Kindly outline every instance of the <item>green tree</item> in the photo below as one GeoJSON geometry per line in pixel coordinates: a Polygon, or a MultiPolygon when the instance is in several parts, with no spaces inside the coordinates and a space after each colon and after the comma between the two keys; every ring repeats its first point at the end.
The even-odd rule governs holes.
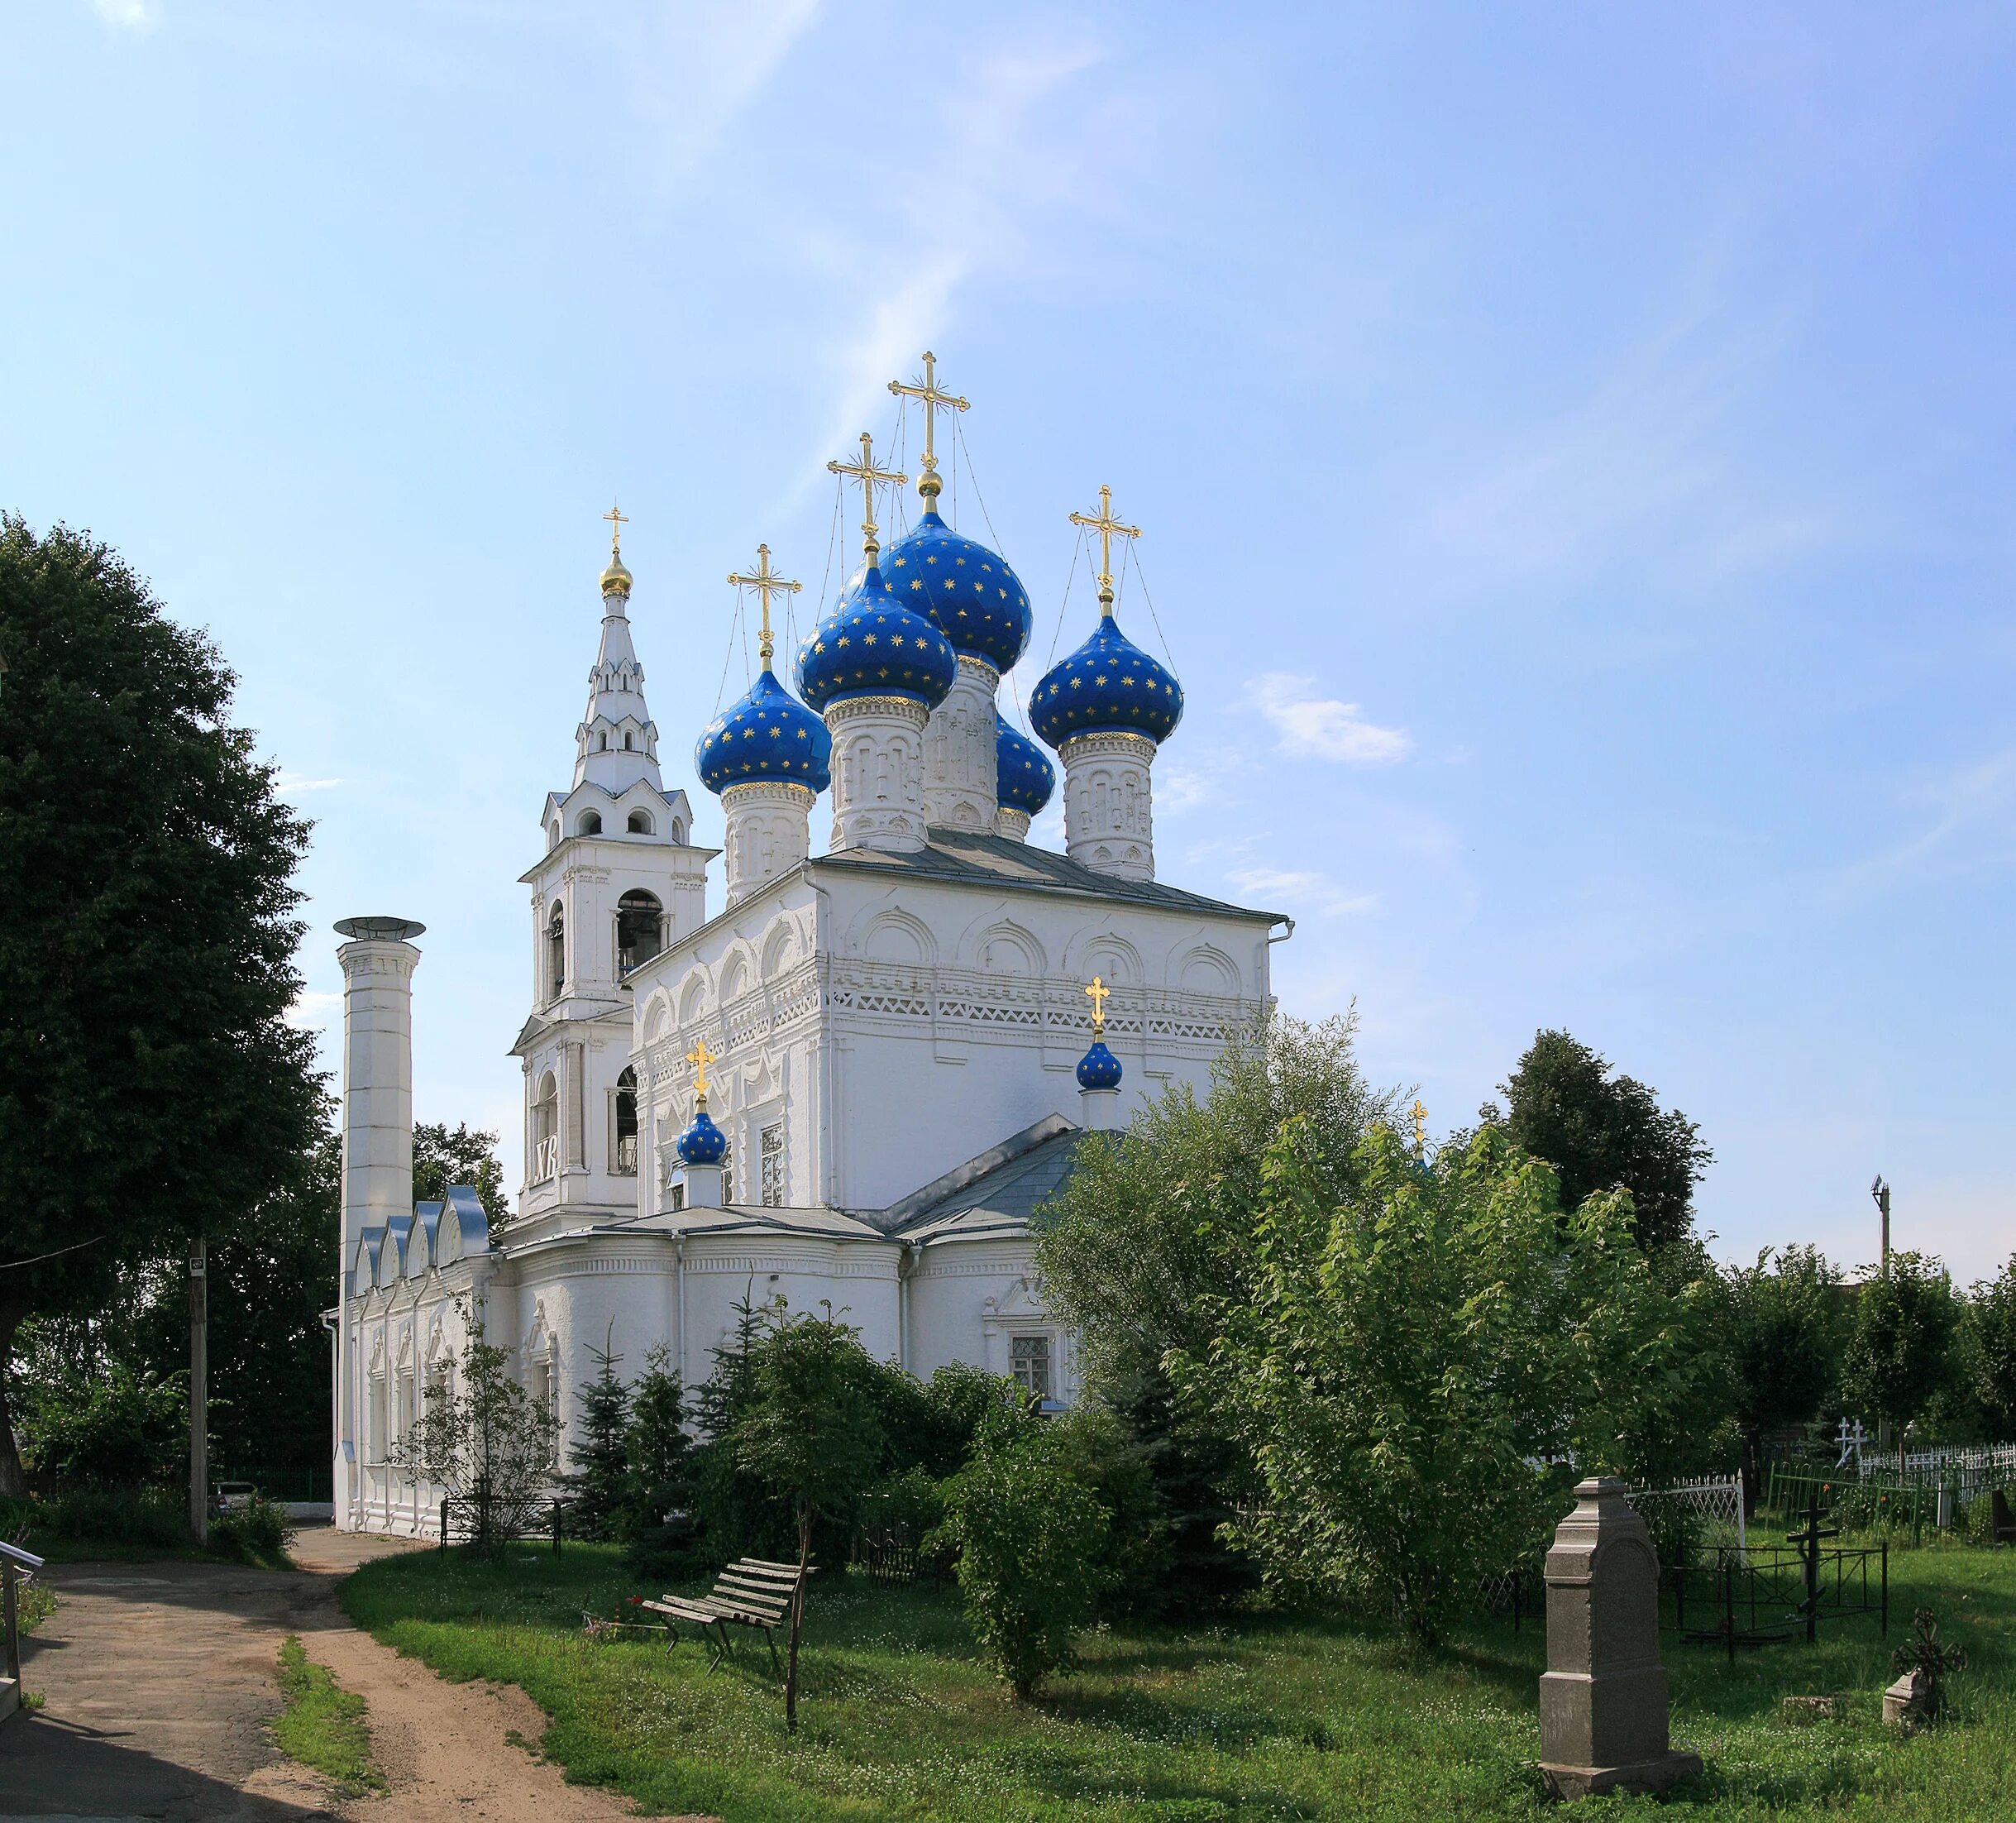
{"type": "Polygon", "coordinates": [[[1969,1310],[1976,1380],[1975,1393],[1989,1436],[1998,1442],[2016,1438],[2016,1256],[2013,1256],[1997,1278],[1975,1285],[1969,1310]]]}
{"type": "Polygon", "coordinates": [[[499,1136],[494,1132],[472,1131],[461,1122],[451,1132],[444,1123],[416,1123],[414,1132],[413,1191],[415,1200],[443,1201],[449,1186],[467,1185],[475,1189],[493,1235],[512,1220],[509,1199],[504,1192],[502,1167],[495,1152],[499,1136]]]}
{"type": "Polygon", "coordinates": [[[1961,1309],[1942,1264],[1935,1258],[1908,1251],[1893,1253],[1885,1273],[1863,1285],[1856,1293],[1842,1365],[1842,1390],[1847,1404],[1862,1415],[1873,1415],[1894,1428],[1901,1469],[1906,1450],[1904,1431],[1953,1380],[1959,1361],[1961,1309]]]}
{"type": "Polygon", "coordinates": [[[107,1298],[123,1266],[229,1232],[278,1193],[315,1137],[318,1107],[312,1036],[285,1022],[301,983],[291,959],[303,932],[294,877],[310,826],[275,794],[275,768],[256,758],[253,734],[228,720],[234,678],[207,637],[170,621],[144,583],[105,546],[60,528],[39,538],[14,516],[0,519],[0,662],[7,674],[0,731],[0,1495],[23,1490],[8,1390],[17,1330],[31,1314],[83,1311],[107,1298]]]}
{"type": "Polygon", "coordinates": [[[1694,1124],[1677,1110],[1661,1109],[1653,1090],[1629,1076],[1615,1074],[1603,1057],[1565,1031],[1542,1030],[1501,1091],[1507,1099],[1505,1112],[1487,1107],[1486,1119],[1502,1118],[1510,1138],[1522,1150],[1552,1165],[1558,1176],[1562,1204],[1571,1211],[1593,1194],[1622,1188],[1631,1194],[1636,1233],[1646,1251],[1655,1254],[1688,1237],[1692,1225],[1692,1193],[1713,1158],[1694,1124]]]}
{"type": "Polygon", "coordinates": [[[1043,1677],[1074,1663],[1076,1638],[1091,1622],[1101,1589],[1109,1525],[1107,1512],[1068,1461],[1069,1440],[1043,1425],[1016,1431],[1005,1427],[983,1431],[968,1466],[944,1485],[947,1517],[926,1548],[958,1550],[957,1573],[970,1624],[1018,1701],[1027,1701],[1043,1677]]]}
{"type": "Polygon", "coordinates": [[[511,1350],[488,1343],[480,1315],[458,1302],[466,1335],[454,1378],[429,1378],[413,1424],[386,1449],[386,1461],[414,1481],[430,1484],[466,1502],[471,1541],[480,1552],[492,1552],[533,1524],[553,1483],[558,1418],[551,1407],[533,1398],[511,1373],[511,1350]]]}
{"type": "Polygon", "coordinates": [[[579,1439],[571,1449],[571,1471],[562,1480],[573,1504],[572,1519],[580,1536],[608,1542],[619,1537],[630,1510],[633,1481],[629,1458],[632,1392],[614,1371],[621,1358],[609,1352],[606,1346],[590,1351],[596,1366],[596,1375],[576,1392],[580,1416],[579,1439]]]}
{"type": "Polygon", "coordinates": [[[765,1312],[747,1358],[752,1395],[733,1431],[733,1447],[740,1466],[791,1508],[796,1529],[798,1581],[791,1606],[786,1691],[786,1729],[795,1732],[799,1656],[806,1572],[810,1562],[815,1518],[849,1516],[877,1472],[882,1445],[875,1397],[875,1364],[862,1346],[858,1332],[830,1315],[791,1314],[781,1300],[765,1312]]]}
{"type": "Polygon", "coordinates": [[[1243,1300],[1253,1283],[1263,1156],[1286,1120],[1306,1121],[1311,1165],[1330,1197],[1346,1198],[1356,1181],[1358,1144],[1376,1123],[1392,1119],[1399,1096],[1369,1087],[1354,1060],[1355,1016],[1308,1024],[1277,1014],[1237,1038],[1216,1059],[1206,1096],[1180,1084],[1141,1110],[1124,1135],[1086,1138],[1060,1194],[1038,1213],[1036,1261],[1049,1303],[1078,1330],[1087,1391],[1119,1416],[1137,1438],[1161,1504],[1169,1564],[1159,1587],[1167,1606],[1178,1612],[1206,1610],[1250,1586],[1251,1567],[1227,1550],[1221,1531],[1256,1486],[1250,1454],[1210,1404],[1177,1400],[1165,1365],[1174,1353],[1203,1358],[1215,1339],[1216,1311],[1243,1300]]]}
{"type": "Polygon", "coordinates": [[[1663,1292],[1633,1239],[1629,1198],[1619,1192],[1597,1194],[1564,1212],[1552,1170],[1518,1151],[1494,1125],[1424,1163],[1388,1128],[1362,1143],[1357,1183],[1338,1201],[1308,1121],[1297,1119],[1267,1148],[1251,1295],[1214,1312],[1218,1333],[1208,1357],[1179,1364],[1192,1396],[1214,1400],[1239,1428],[1259,1464],[1266,1497],[1235,1522],[1237,1535],[1278,1580],[1329,1587],[1400,1609],[1418,1639],[1432,1643],[1451,1599],[1531,1551],[1560,1512],[1570,1461],[1583,1472],[1636,1472],[1666,1427],[1662,1414],[1689,1402],[1693,1371],[1684,1303],[1663,1292]]]}
{"type": "Polygon", "coordinates": [[[1753,1267],[1731,1267],[1724,1272],[1718,1329],[1729,1360],[1746,1505],[1754,1507],[1761,1468],[1761,1441],[1770,1432],[1807,1423],[1820,1414],[1838,1380],[1846,1317],[1836,1270],[1815,1247],[1794,1246],[1760,1251],[1753,1267]]]}

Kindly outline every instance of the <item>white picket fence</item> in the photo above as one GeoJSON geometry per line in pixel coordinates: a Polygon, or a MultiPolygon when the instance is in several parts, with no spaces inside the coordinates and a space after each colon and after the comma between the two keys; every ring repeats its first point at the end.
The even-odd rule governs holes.
{"type": "MultiPolygon", "coordinates": [[[[1904,1453],[1904,1464],[1905,1479],[1922,1484],[1953,1489],[1964,1504],[1990,1487],[2008,1487],[2016,1483],[2016,1443],[1977,1446],[1945,1446],[1904,1453]]],[[[1861,1478],[1894,1477],[1898,1471],[1895,1456],[1870,1447],[1859,1457],[1861,1478]]]]}

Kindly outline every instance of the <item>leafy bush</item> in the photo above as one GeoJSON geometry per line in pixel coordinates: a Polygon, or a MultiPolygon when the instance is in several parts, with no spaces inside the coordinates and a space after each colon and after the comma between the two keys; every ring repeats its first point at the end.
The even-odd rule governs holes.
{"type": "Polygon", "coordinates": [[[38,1541],[78,1541],[168,1550],[181,1549],[192,1543],[183,1499],[164,1490],[85,1484],[0,1503],[0,1535],[25,1540],[28,1549],[35,1550],[38,1541]]]}
{"type": "Polygon", "coordinates": [[[45,1483],[117,1486],[172,1485],[188,1461],[188,1399],[186,1377],[180,1373],[161,1376],[117,1360],[87,1376],[61,1372],[25,1384],[20,1428],[34,1473],[45,1483]]]}
{"type": "Polygon", "coordinates": [[[1101,1562],[1110,1531],[1107,1511],[1074,1474],[1068,1463],[1068,1438],[1047,1427],[1016,1434],[984,1430],[968,1466],[946,1483],[947,1518],[926,1542],[927,1548],[955,1547],[959,1553],[957,1573],[970,1624],[1019,1701],[1028,1699],[1042,1677],[1073,1663],[1075,1637],[1092,1620],[1105,1573],[1101,1562]]]}
{"type": "Polygon", "coordinates": [[[243,1561],[269,1563],[286,1553],[296,1534],[283,1508],[256,1492],[245,1506],[216,1517],[208,1527],[208,1544],[213,1552],[243,1561]]]}

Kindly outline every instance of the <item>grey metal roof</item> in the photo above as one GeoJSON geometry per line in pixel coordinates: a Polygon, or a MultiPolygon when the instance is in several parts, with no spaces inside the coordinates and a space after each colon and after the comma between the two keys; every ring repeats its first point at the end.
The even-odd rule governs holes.
{"type": "Polygon", "coordinates": [[[913,1213],[893,1231],[899,1238],[915,1244],[990,1232],[1026,1230],[1036,1210],[1060,1191],[1073,1168],[1077,1149],[1087,1136],[1083,1130],[1072,1128],[1049,1136],[1030,1149],[987,1171],[967,1184],[913,1213]]]}
{"type": "Polygon", "coordinates": [[[815,859],[805,864],[813,869],[832,867],[862,869],[995,888],[1003,885],[1182,911],[1197,912],[1275,923],[1288,921],[1286,916],[1238,907],[1152,881],[1136,883],[1101,873],[1057,853],[1003,837],[934,826],[927,831],[927,846],[920,850],[896,853],[854,848],[815,859]]]}

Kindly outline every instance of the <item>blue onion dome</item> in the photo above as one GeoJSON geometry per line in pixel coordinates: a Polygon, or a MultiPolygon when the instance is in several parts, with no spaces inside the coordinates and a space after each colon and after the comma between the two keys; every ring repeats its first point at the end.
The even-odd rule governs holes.
{"type": "Polygon", "coordinates": [[[813,711],[822,712],[834,701],[860,696],[888,695],[907,696],[934,709],[948,694],[958,672],[953,646],[933,620],[900,601],[890,591],[879,564],[871,557],[843,591],[836,605],[799,648],[796,676],[800,695],[813,711]]]}
{"type": "Polygon", "coordinates": [[[1122,1079],[1122,1066],[1101,1039],[1095,1039],[1077,1067],[1077,1079],[1082,1090],[1107,1090],[1117,1089],[1122,1079]]]}
{"type": "Polygon", "coordinates": [[[1014,667],[1029,644],[1034,617],[1024,586],[1002,558],[982,545],[953,530],[929,501],[919,524],[882,557],[882,566],[892,592],[906,605],[926,610],[959,654],[979,658],[1004,674],[1014,667]]]}
{"type": "Polygon", "coordinates": [[[1139,734],[1158,743],[1166,739],[1180,721],[1183,706],[1182,689],[1171,672],[1125,638],[1108,611],[1084,644],[1040,678],[1029,706],[1034,734],[1054,749],[1074,735],[1093,731],[1123,731],[1139,734]]]}
{"type": "Polygon", "coordinates": [[[1033,818],[1048,805],[1054,792],[1055,770],[1050,760],[1036,743],[1011,726],[996,710],[996,748],[999,801],[1004,806],[1025,811],[1033,818]]]}
{"type": "Polygon", "coordinates": [[[693,1120],[676,1142],[676,1150],[681,1160],[690,1165],[719,1166],[729,1149],[726,1136],[711,1119],[703,1105],[698,1108],[693,1120]]]}
{"type": "Polygon", "coordinates": [[[829,782],[831,737],[823,721],[783,687],[767,661],[752,689],[709,725],[695,749],[695,763],[702,785],[718,795],[733,785],[760,782],[800,783],[816,793],[825,790],[829,782]]]}

